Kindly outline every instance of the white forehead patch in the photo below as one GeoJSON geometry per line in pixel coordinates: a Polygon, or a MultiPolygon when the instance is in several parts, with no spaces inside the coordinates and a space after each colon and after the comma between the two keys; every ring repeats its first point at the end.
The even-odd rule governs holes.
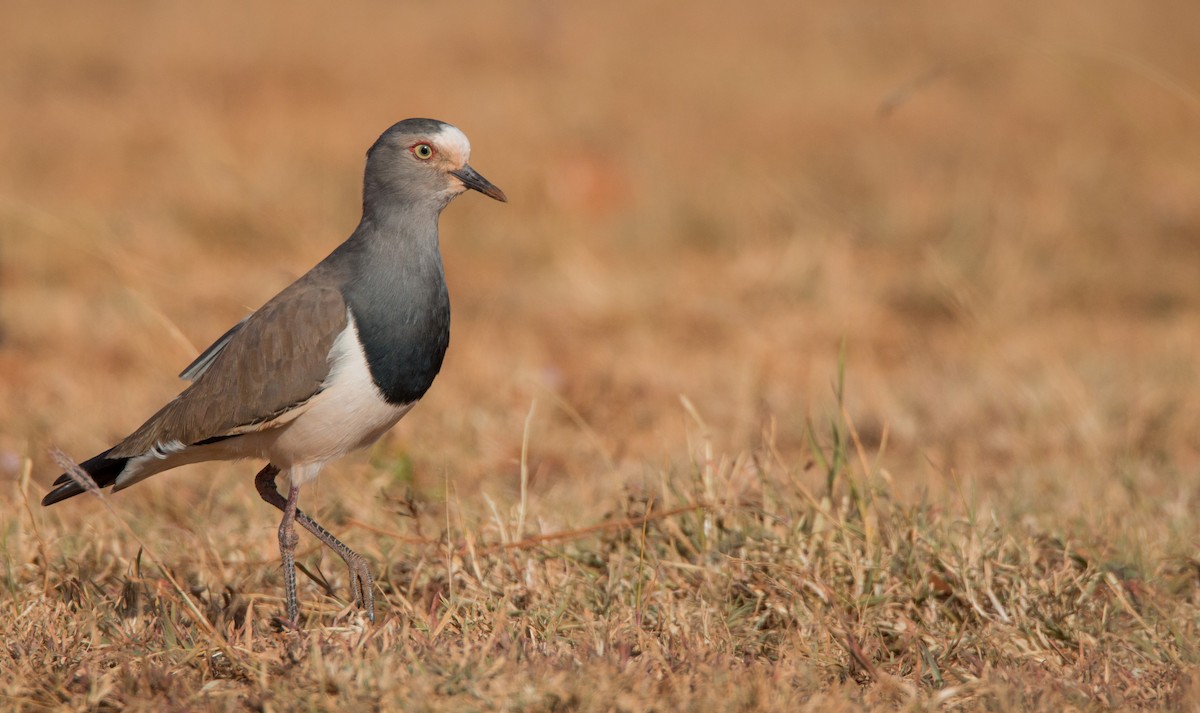
{"type": "Polygon", "coordinates": [[[445,151],[459,159],[461,163],[466,163],[470,154],[470,144],[465,134],[454,126],[445,124],[439,132],[432,137],[433,141],[445,151]]]}

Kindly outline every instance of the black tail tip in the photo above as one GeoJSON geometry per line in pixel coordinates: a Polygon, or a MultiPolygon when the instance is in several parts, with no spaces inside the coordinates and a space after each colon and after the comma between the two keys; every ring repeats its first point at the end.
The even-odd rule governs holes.
{"type": "Polygon", "coordinates": [[[75,496],[86,491],[82,487],[73,482],[58,486],[45,495],[41,501],[41,506],[49,506],[75,496]]]}
{"type": "MultiPolygon", "coordinates": [[[[80,468],[90,476],[98,488],[105,488],[113,485],[128,462],[130,458],[108,458],[112,448],[79,464],[80,468]]],[[[85,486],[77,482],[75,478],[69,473],[63,473],[54,482],[55,488],[45,495],[41,502],[42,506],[49,506],[80,494],[86,491],[85,486]]]]}

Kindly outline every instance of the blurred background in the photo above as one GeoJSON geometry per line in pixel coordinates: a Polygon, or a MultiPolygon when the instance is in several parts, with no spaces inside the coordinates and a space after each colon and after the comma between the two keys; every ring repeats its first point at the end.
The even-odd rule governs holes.
{"type": "MultiPolygon", "coordinates": [[[[1011,3],[622,3],[234,3],[203,3],[22,3],[0,11],[0,478],[13,483],[28,455],[38,485],[58,474],[45,453],[54,444],[83,459],[118,441],[182,387],[175,375],[206,345],[333,249],[357,223],[364,151],[391,122],[417,115],[453,122],[473,139],[472,164],[510,195],[506,206],[467,194],[443,214],[442,241],[454,312],[452,344],[441,376],[422,404],[369,454],[333,465],[317,487],[319,502],[410,487],[422,497],[476,490],[513,496],[527,415],[532,491],[583,521],[623,488],[653,487],[661,472],[689,468],[705,432],[719,454],[774,448],[803,482],[817,486],[824,476],[810,468],[805,424],[837,417],[833,387],[844,342],[847,413],[899,491],[1038,517],[1120,521],[1131,506],[1183,523],[1196,508],[1200,456],[1200,6],[1193,2],[1011,3]]],[[[225,488],[250,503],[255,464],[216,464],[168,473],[123,496],[124,507],[178,517],[225,488]]]]}

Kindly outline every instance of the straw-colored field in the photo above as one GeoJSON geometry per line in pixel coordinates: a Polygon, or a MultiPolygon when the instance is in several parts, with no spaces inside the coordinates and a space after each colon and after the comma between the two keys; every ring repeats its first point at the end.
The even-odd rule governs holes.
{"type": "Polygon", "coordinates": [[[490,3],[245,4],[9,2],[0,11],[0,706],[21,710],[509,710],[564,711],[1197,708],[1200,673],[1200,7],[1193,2],[869,3],[490,3]],[[352,608],[341,560],[301,539],[303,634],[283,633],[275,512],[255,495],[252,462],[182,468],[121,493],[41,508],[56,445],[81,460],[117,441],[182,387],[174,375],[216,336],[310,267],[350,233],[358,218],[363,152],[388,124],[413,115],[452,121],[473,139],[472,164],[510,195],[507,206],[470,193],[446,209],[440,230],[455,319],[445,369],[424,401],[371,451],[330,466],[300,504],[369,558],[378,577],[379,624],[368,627],[352,608]]]}

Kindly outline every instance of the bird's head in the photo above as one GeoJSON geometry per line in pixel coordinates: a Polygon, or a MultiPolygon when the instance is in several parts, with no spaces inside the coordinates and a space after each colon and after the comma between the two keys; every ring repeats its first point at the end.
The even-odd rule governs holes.
{"type": "Polygon", "coordinates": [[[502,202],[508,201],[504,192],[481,175],[468,164],[470,144],[464,133],[450,124],[430,119],[408,119],[395,124],[383,133],[367,153],[365,200],[401,201],[407,203],[432,202],[439,210],[455,197],[469,188],[502,202]]]}

